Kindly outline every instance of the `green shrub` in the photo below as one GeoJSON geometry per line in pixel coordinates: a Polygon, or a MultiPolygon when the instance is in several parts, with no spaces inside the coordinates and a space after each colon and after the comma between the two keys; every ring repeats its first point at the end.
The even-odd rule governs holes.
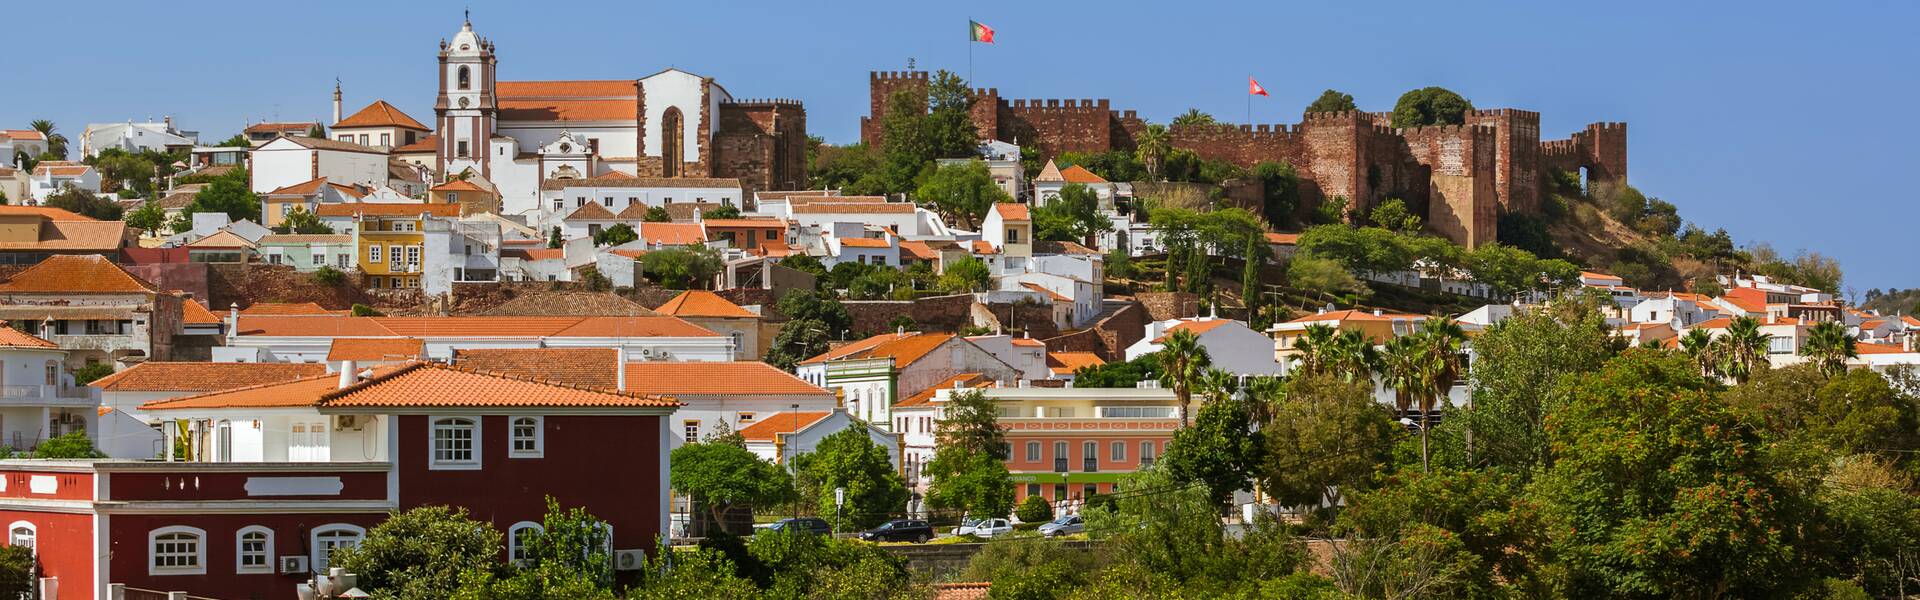
{"type": "Polygon", "coordinates": [[[34,458],[61,459],[105,458],[104,454],[95,449],[90,439],[85,432],[75,432],[52,438],[42,442],[34,451],[34,458]]]}
{"type": "Polygon", "coordinates": [[[103,362],[90,364],[72,371],[77,385],[85,385],[115,372],[113,364],[103,362]]]}
{"type": "Polygon", "coordinates": [[[384,316],[381,312],[367,305],[357,303],[352,305],[351,310],[352,316],[361,317],[384,316]]]}
{"type": "Polygon", "coordinates": [[[1039,523],[1050,520],[1053,514],[1052,506],[1043,496],[1034,495],[1029,497],[1016,508],[1015,515],[1021,521],[1027,523],[1039,523]]]}
{"type": "Polygon", "coordinates": [[[322,266],[311,274],[311,279],[315,284],[323,286],[334,287],[342,285],[345,281],[346,277],[344,273],[330,266],[322,266]]]}

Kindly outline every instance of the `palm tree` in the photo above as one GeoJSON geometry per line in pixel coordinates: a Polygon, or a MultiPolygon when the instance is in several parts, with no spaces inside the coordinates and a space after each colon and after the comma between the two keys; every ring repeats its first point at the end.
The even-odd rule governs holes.
{"type": "Polygon", "coordinates": [[[1360,330],[1344,330],[1335,338],[1327,365],[1328,372],[1337,375],[1350,382],[1370,381],[1374,372],[1378,370],[1379,360],[1378,352],[1370,339],[1360,330]]]}
{"type": "Polygon", "coordinates": [[[1196,108],[1191,108],[1186,111],[1172,120],[1172,125],[1211,125],[1217,123],[1216,119],[1210,114],[1203,112],[1196,108]]]}
{"type": "Polygon", "coordinates": [[[1858,357],[1855,341],[1838,322],[1829,321],[1817,324],[1810,328],[1807,339],[1800,349],[1799,354],[1815,362],[1823,373],[1829,377],[1846,374],[1846,360],[1858,357]]]}
{"type": "Polygon", "coordinates": [[[1302,334],[1296,337],[1293,346],[1299,354],[1296,370],[1305,373],[1321,373],[1326,367],[1326,362],[1332,352],[1334,341],[1338,334],[1338,330],[1330,325],[1316,323],[1307,325],[1302,334]]]}
{"type": "Polygon", "coordinates": [[[1421,416],[1420,427],[1423,471],[1427,470],[1429,461],[1427,433],[1431,425],[1431,415],[1443,398],[1450,404],[1449,393],[1462,376],[1465,366],[1460,352],[1467,338],[1464,331],[1453,319],[1441,318],[1427,321],[1421,332],[1414,337],[1422,351],[1418,381],[1421,392],[1416,397],[1420,405],[1421,416]]]}
{"type": "Polygon", "coordinates": [[[1206,348],[1199,344],[1197,336],[1189,329],[1176,329],[1167,336],[1159,352],[1162,369],[1160,384],[1173,390],[1178,402],[1179,424],[1183,428],[1189,423],[1191,395],[1195,385],[1205,376],[1211,364],[1206,348]]]}
{"type": "Polygon", "coordinates": [[[1151,176],[1157,179],[1160,175],[1162,162],[1170,149],[1168,133],[1166,126],[1158,124],[1149,124],[1137,139],[1136,158],[1145,165],[1151,176]]]}
{"type": "Polygon", "coordinates": [[[1716,340],[1722,373],[1743,384],[1751,378],[1756,369],[1764,369],[1771,336],[1759,330],[1760,324],[1756,319],[1749,317],[1739,317],[1732,320],[1725,333],[1716,340]]]}
{"type": "Polygon", "coordinates": [[[1275,406],[1284,393],[1285,378],[1275,376],[1257,376],[1249,379],[1244,388],[1247,393],[1249,419],[1254,430],[1260,430],[1272,420],[1275,406]]]}
{"type": "Polygon", "coordinates": [[[1700,370],[1702,377],[1709,378],[1714,378],[1718,376],[1717,367],[1718,359],[1717,352],[1718,348],[1714,338],[1708,330],[1696,328],[1690,330],[1679,339],[1679,344],[1683,352],[1691,358],[1700,370]]]}
{"type": "Polygon", "coordinates": [[[1426,347],[1416,335],[1396,337],[1385,344],[1380,356],[1381,374],[1384,385],[1394,390],[1396,410],[1404,418],[1415,403],[1415,397],[1422,392],[1422,364],[1426,347]]]}
{"type": "Polygon", "coordinates": [[[61,134],[56,133],[57,126],[52,121],[44,119],[37,119],[29,122],[30,128],[42,134],[47,142],[47,153],[57,156],[59,160],[65,160],[68,140],[61,134]]]}

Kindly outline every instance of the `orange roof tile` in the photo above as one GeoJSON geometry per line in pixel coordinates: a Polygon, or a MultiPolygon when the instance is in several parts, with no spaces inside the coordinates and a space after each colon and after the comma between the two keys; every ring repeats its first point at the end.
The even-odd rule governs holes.
{"type": "Polygon", "coordinates": [[[458,191],[485,192],[486,190],[468,180],[464,180],[449,181],[432,187],[429,191],[458,191]]]}
{"type": "Polygon", "coordinates": [[[383,127],[396,127],[421,131],[431,131],[427,127],[384,100],[378,100],[350,116],[334,124],[332,128],[383,127]]]}
{"type": "Polygon", "coordinates": [[[1286,233],[1268,232],[1264,234],[1266,240],[1269,244],[1286,245],[1296,245],[1300,234],[1294,233],[1286,233]]]}
{"type": "Polygon", "coordinates": [[[1747,313],[1766,313],[1766,291],[1755,288],[1734,288],[1725,292],[1720,298],[1727,303],[1747,313]]]}
{"type": "Polygon", "coordinates": [[[746,441],[757,442],[774,442],[778,434],[791,433],[811,425],[827,417],[831,413],[825,412],[779,412],[742,429],[738,432],[746,441]]]}
{"type": "Polygon", "coordinates": [[[325,315],[342,316],[350,313],[350,311],[339,311],[326,309],[318,304],[312,302],[298,303],[285,303],[257,302],[242,310],[241,314],[247,316],[294,315],[325,315]]]}
{"type": "Polygon", "coordinates": [[[805,360],[800,364],[810,364],[833,360],[893,357],[896,368],[903,368],[917,361],[941,345],[956,337],[952,334],[909,332],[904,333],[888,333],[877,335],[832,349],[825,353],[805,360]]]}
{"type": "Polygon", "coordinates": [[[1029,282],[1022,282],[1021,285],[1029,289],[1046,295],[1052,300],[1057,302],[1062,301],[1071,302],[1073,298],[1056,293],[1052,290],[1040,285],[1029,282]]]}
{"type": "Polygon", "coordinates": [[[459,217],[462,205],[451,203],[341,203],[333,204],[319,204],[315,215],[322,217],[416,217],[424,213],[440,217],[459,217]]]}
{"type": "Polygon", "coordinates": [[[783,257],[790,256],[795,252],[793,248],[789,247],[784,240],[771,240],[761,242],[759,246],[748,251],[769,257],[783,257]]]}
{"type": "Polygon", "coordinates": [[[31,215],[42,216],[54,221],[98,221],[96,219],[58,208],[45,206],[0,205],[0,216],[31,215]]]}
{"type": "Polygon", "coordinates": [[[939,390],[954,388],[957,384],[962,387],[969,388],[983,388],[989,386],[993,383],[980,373],[961,373],[948,378],[930,387],[897,402],[892,406],[899,408],[926,405],[935,397],[939,390]]]}
{"type": "Polygon", "coordinates": [[[616,220],[616,215],[608,209],[596,202],[589,202],[581,205],[562,219],[567,220],[616,220]]]}
{"type": "Polygon", "coordinates": [[[839,238],[840,244],[844,247],[867,248],[889,248],[890,246],[887,240],[881,239],[853,237],[839,238]]]}
{"type": "Polygon", "coordinates": [[[904,258],[911,258],[921,260],[937,260],[939,257],[939,253],[931,248],[926,242],[920,241],[903,241],[899,243],[899,248],[904,258]]]}
{"type": "Polygon", "coordinates": [[[633,99],[598,100],[558,100],[552,99],[530,100],[518,100],[502,98],[499,102],[499,119],[503,121],[633,121],[638,119],[638,105],[633,99]]]}
{"type": "Polygon", "coordinates": [[[637,80],[627,79],[625,80],[556,80],[534,81],[498,81],[495,85],[497,95],[502,98],[529,97],[637,97],[637,80]]]}
{"type": "Polygon", "coordinates": [[[90,385],[104,391],[125,392],[159,391],[200,392],[232,389],[263,384],[283,382],[326,374],[326,365],[318,363],[224,363],[147,361],[94,381],[90,385]]]}
{"type": "Polygon", "coordinates": [[[1198,336],[1234,321],[1223,319],[1212,319],[1210,320],[1194,320],[1184,321],[1173,326],[1151,342],[1157,344],[1162,343],[1172,334],[1179,331],[1189,331],[1198,336]]]}
{"type": "Polygon", "coordinates": [[[182,303],[182,317],[184,323],[192,325],[220,324],[224,321],[197,300],[185,299],[182,303]]]}
{"type": "Polygon", "coordinates": [[[336,338],[331,343],[327,357],[329,362],[346,360],[363,361],[386,361],[419,360],[426,358],[424,341],[417,338],[336,338]]]}
{"type": "Polygon", "coordinates": [[[1695,324],[1690,328],[1697,329],[1724,329],[1731,325],[1732,319],[1727,317],[1717,317],[1695,324]]]}
{"type": "Polygon", "coordinates": [[[709,229],[720,228],[772,228],[783,229],[787,227],[786,221],[782,219],[768,218],[763,219],[745,218],[738,219],[703,219],[702,223],[709,229]]]}
{"type": "Polygon", "coordinates": [[[999,214],[1003,220],[1014,221],[1023,221],[1031,219],[1029,210],[1027,205],[1016,203],[998,203],[993,206],[993,211],[999,214]]]}
{"type": "Polygon", "coordinates": [[[1856,342],[1855,347],[1857,353],[1862,355],[1875,354],[1896,354],[1907,353],[1907,351],[1903,346],[1895,344],[1883,344],[1860,342],[1856,342]]]}
{"type": "Polygon", "coordinates": [[[1859,326],[1861,330],[1871,330],[1876,329],[1886,324],[1886,321],[1882,319],[1873,319],[1864,321],[1859,326]]]}
{"type": "Polygon", "coordinates": [[[1049,159],[1043,166],[1042,171],[1035,176],[1034,181],[1039,182],[1053,182],[1064,181],[1061,171],[1053,159],[1049,159]]]}
{"type": "Polygon", "coordinates": [[[152,293],[156,291],[150,284],[129,273],[118,265],[99,255],[54,255],[16,274],[4,283],[0,283],[0,293],[152,293]]]}
{"type": "Polygon", "coordinates": [[[45,140],[45,135],[37,130],[0,130],[0,135],[18,140],[45,140]]]}
{"type": "Polygon", "coordinates": [[[817,395],[830,396],[831,392],[808,383],[791,374],[763,362],[753,361],[719,362],[631,362],[625,365],[628,390],[645,393],[677,396],[698,395],[721,395],[732,396],[775,395],[796,396],[817,395]]]}
{"type": "Polygon", "coordinates": [[[642,222],[636,231],[641,242],[651,245],[656,243],[669,246],[702,244],[707,241],[701,224],[697,223],[642,222]]]}
{"type": "Polygon", "coordinates": [[[40,227],[38,239],[26,241],[10,241],[0,242],[0,250],[83,251],[105,252],[117,250],[130,245],[132,241],[131,231],[124,221],[73,221],[47,220],[40,227]]]}
{"type": "Polygon", "coordinates": [[[205,393],[175,398],[152,401],[140,406],[146,410],[252,408],[281,408],[314,406],[322,395],[337,390],[339,376],[323,373],[292,380],[268,382],[236,387],[215,388],[205,393]]]}
{"type": "Polygon", "coordinates": [[[522,349],[468,349],[456,350],[453,362],[454,366],[477,371],[502,373],[517,377],[603,389],[616,389],[618,352],[612,348],[526,348],[522,349]]]}
{"type": "Polygon", "coordinates": [[[275,123],[263,122],[250,125],[242,131],[248,133],[294,132],[295,135],[303,134],[320,124],[316,122],[291,122],[275,123]]]}
{"type": "Polygon", "coordinates": [[[680,317],[722,317],[756,318],[760,316],[740,307],[712,292],[704,290],[688,290],[676,296],[665,303],[653,309],[656,313],[680,317]]]}
{"type": "Polygon", "coordinates": [[[327,393],[319,398],[322,408],[342,409],[473,408],[669,408],[680,406],[675,400],[661,396],[608,390],[542,381],[502,374],[473,371],[434,363],[413,363],[386,373],[380,373],[351,387],[327,393]]]}
{"type": "Polygon", "coordinates": [[[329,316],[242,316],[238,327],[240,335],[350,337],[534,337],[565,337],[588,338],[619,337],[714,337],[718,334],[671,316],[612,316],[590,317],[568,316],[544,317],[482,316],[343,317],[329,316]]]}
{"type": "Polygon", "coordinates": [[[991,596],[992,582],[964,582],[938,583],[933,585],[935,593],[934,600],[985,600],[991,596]]]}
{"type": "Polygon", "coordinates": [[[59,348],[56,344],[46,340],[4,325],[0,325],[0,347],[11,348],[59,348]]]}
{"type": "Polygon", "coordinates": [[[1079,165],[1074,165],[1060,170],[1059,174],[1063,180],[1069,183],[1092,184],[1108,183],[1108,181],[1079,165]]]}
{"type": "Polygon", "coordinates": [[[971,244],[972,253],[978,255],[990,255],[997,254],[998,250],[989,243],[983,240],[973,240],[971,244]]]}
{"type": "Polygon", "coordinates": [[[1082,368],[1107,364],[1098,354],[1090,352],[1048,352],[1047,357],[1047,364],[1052,372],[1058,374],[1071,374],[1082,368]]]}
{"type": "Polygon", "coordinates": [[[1920,319],[1913,316],[1903,315],[1901,319],[1903,323],[1910,327],[1920,327],[1920,319]]]}
{"type": "Polygon", "coordinates": [[[437,135],[428,135],[420,138],[414,143],[393,148],[389,153],[393,154],[433,153],[437,152],[440,139],[437,135]]]}

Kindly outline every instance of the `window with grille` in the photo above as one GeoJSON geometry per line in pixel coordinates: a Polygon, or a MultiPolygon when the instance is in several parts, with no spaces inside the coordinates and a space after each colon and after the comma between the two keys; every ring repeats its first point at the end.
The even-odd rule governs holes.
{"type": "Polygon", "coordinates": [[[329,559],[336,550],[358,546],[364,538],[364,530],[356,526],[346,525],[328,525],[314,530],[313,537],[311,564],[315,572],[325,573],[329,567],[329,559]]]}
{"type": "Polygon", "coordinates": [[[204,531],[196,528],[175,526],[154,530],[149,537],[149,573],[155,575],[204,574],[204,531]]]}
{"type": "Polygon", "coordinates": [[[244,573],[255,572],[273,572],[271,548],[272,531],[258,525],[242,528],[237,534],[236,555],[236,572],[244,573]]]}
{"type": "Polygon", "coordinates": [[[477,449],[479,433],[476,421],[470,418],[443,418],[435,421],[432,430],[432,465],[437,468],[478,467],[477,449]]]}
{"type": "Polygon", "coordinates": [[[539,457],[543,454],[542,421],[541,417],[517,417],[512,420],[511,430],[511,456],[523,458],[539,457]]]}

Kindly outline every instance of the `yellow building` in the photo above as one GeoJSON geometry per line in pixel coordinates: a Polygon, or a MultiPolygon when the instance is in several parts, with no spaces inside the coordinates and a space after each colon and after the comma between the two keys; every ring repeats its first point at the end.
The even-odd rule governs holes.
{"type": "Polygon", "coordinates": [[[462,215],[473,215],[490,212],[498,214],[500,210],[498,194],[469,180],[459,180],[439,184],[429,189],[428,202],[435,204],[453,204],[462,206],[462,215]]]}
{"type": "Polygon", "coordinates": [[[1382,313],[1378,311],[1370,312],[1358,310],[1340,310],[1323,312],[1276,324],[1269,328],[1268,333],[1275,339],[1275,359],[1280,362],[1283,371],[1291,371],[1300,352],[1296,347],[1296,343],[1309,326],[1317,324],[1330,326],[1340,331],[1360,331],[1374,345],[1380,345],[1395,337],[1406,335],[1417,330],[1418,324],[1429,317],[1423,315],[1382,313]]]}
{"type": "Polygon", "coordinates": [[[370,288],[419,288],[424,260],[424,221],[428,218],[459,218],[461,206],[457,204],[418,204],[350,203],[346,204],[323,204],[318,207],[318,216],[324,221],[334,224],[336,232],[344,229],[355,237],[360,269],[366,275],[366,286],[370,288]]]}

